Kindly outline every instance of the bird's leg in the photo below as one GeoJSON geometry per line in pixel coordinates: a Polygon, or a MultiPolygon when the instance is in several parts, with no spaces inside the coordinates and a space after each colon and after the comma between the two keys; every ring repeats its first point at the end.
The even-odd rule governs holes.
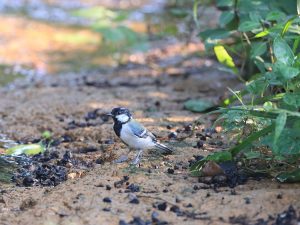
{"type": "Polygon", "coordinates": [[[140,161],[141,155],[142,157],[143,150],[139,150],[135,158],[132,162],[133,165],[137,165],[140,161]]]}

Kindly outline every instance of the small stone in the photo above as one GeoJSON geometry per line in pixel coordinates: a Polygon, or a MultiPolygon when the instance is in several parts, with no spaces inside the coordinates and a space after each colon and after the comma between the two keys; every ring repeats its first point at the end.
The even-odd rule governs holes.
{"type": "Polygon", "coordinates": [[[231,195],[237,195],[236,190],[235,189],[231,189],[231,195]]]}
{"type": "Polygon", "coordinates": [[[166,128],[168,129],[172,129],[172,125],[167,125],[166,128]]]}
{"type": "Polygon", "coordinates": [[[34,184],[34,180],[33,177],[29,176],[26,176],[23,180],[23,182],[22,182],[24,186],[28,187],[33,185],[34,184]]]}
{"type": "Polygon", "coordinates": [[[106,190],[111,190],[113,188],[109,185],[106,185],[106,190]]]}
{"type": "Polygon", "coordinates": [[[139,204],[139,199],[137,198],[135,198],[131,200],[130,199],[129,203],[134,204],[139,204]]]}
{"type": "Polygon", "coordinates": [[[139,204],[139,200],[135,194],[131,193],[128,195],[129,201],[130,199],[129,203],[134,204],[139,204]]]}
{"type": "Polygon", "coordinates": [[[124,221],[125,220],[120,220],[119,223],[119,225],[130,225],[124,221]]]}
{"type": "Polygon", "coordinates": [[[109,208],[103,208],[103,211],[108,212],[112,209],[109,208]]]}
{"type": "Polygon", "coordinates": [[[105,140],[104,143],[105,144],[110,144],[108,145],[114,144],[114,141],[111,139],[107,139],[109,140],[105,140]]]}
{"type": "Polygon", "coordinates": [[[185,125],[184,130],[187,132],[192,131],[193,126],[190,124],[186,126],[185,125]]]}
{"type": "Polygon", "coordinates": [[[167,207],[167,203],[165,202],[158,204],[157,207],[159,210],[164,211],[165,211],[167,207]]]}
{"type": "Polygon", "coordinates": [[[140,187],[137,185],[133,183],[129,184],[131,185],[128,185],[126,189],[127,189],[132,192],[139,192],[140,191],[140,187]]]}
{"type": "Polygon", "coordinates": [[[180,208],[176,205],[173,205],[170,209],[170,211],[175,212],[173,213],[177,213],[180,212],[180,208]]]}
{"type": "Polygon", "coordinates": [[[152,222],[155,223],[159,222],[158,216],[159,216],[158,212],[154,211],[153,212],[151,216],[152,222]]]}
{"type": "Polygon", "coordinates": [[[194,206],[190,203],[188,204],[184,207],[191,208],[194,206]]]}
{"type": "Polygon", "coordinates": [[[282,194],[281,193],[277,195],[276,198],[278,199],[282,199],[282,194]]]}
{"type": "Polygon", "coordinates": [[[206,136],[202,136],[201,135],[200,140],[205,141],[207,140],[206,136]]]}
{"type": "Polygon", "coordinates": [[[178,203],[179,203],[184,199],[180,196],[176,196],[175,198],[175,202],[178,203]]]}
{"type": "Polygon", "coordinates": [[[246,197],[243,199],[245,200],[245,204],[250,204],[251,203],[250,198],[246,197]]]}
{"type": "Polygon", "coordinates": [[[170,168],[168,168],[167,171],[168,174],[174,174],[174,169],[170,168]]]}
{"type": "Polygon", "coordinates": [[[169,139],[176,139],[178,134],[177,132],[171,132],[168,136],[169,139]]]}
{"type": "Polygon", "coordinates": [[[104,199],[103,197],[103,202],[110,203],[112,202],[111,198],[107,197],[105,197],[104,199]]]}
{"type": "Polygon", "coordinates": [[[198,148],[202,148],[204,144],[203,141],[202,142],[201,140],[197,142],[196,147],[198,148]]]}
{"type": "Polygon", "coordinates": [[[134,217],[133,221],[130,222],[130,224],[139,225],[146,225],[146,222],[142,219],[139,217],[134,217]]]}

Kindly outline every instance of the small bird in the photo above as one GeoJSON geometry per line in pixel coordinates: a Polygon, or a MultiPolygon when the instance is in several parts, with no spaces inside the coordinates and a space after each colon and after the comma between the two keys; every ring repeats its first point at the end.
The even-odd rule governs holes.
{"type": "Polygon", "coordinates": [[[118,107],[112,109],[111,113],[107,114],[107,115],[112,117],[114,121],[114,125],[113,128],[116,134],[129,148],[137,150],[138,152],[135,158],[132,163],[135,165],[139,163],[141,157],[144,150],[149,149],[153,149],[155,148],[160,150],[167,154],[171,154],[173,151],[166,146],[158,142],[155,136],[150,132],[142,125],[138,122],[133,119],[132,115],[128,109],[122,107],[118,107]]]}

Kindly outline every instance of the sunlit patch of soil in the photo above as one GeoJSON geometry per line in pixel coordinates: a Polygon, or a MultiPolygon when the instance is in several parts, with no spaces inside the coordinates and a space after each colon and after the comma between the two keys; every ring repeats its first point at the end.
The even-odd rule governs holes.
{"type": "Polygon", "coordinates": [[[1,36],[0,41],[1,45],[6,47],[0,49],[0,62],[4,64],[23,64],[35,68],[41,72],[56,72],[57,68],[51,66],[53,61],[55,61],[51,55],[55,52],[60,52],[61,54],[65,54],[69,52],[81,52],[81,54],[88,54],[96,50],[101,43],[101,39],[100,35],[87,29],[71,28],[55,25],[56,26],[40,22],[13,16],[1,16],[0,23],[1,36]]]}

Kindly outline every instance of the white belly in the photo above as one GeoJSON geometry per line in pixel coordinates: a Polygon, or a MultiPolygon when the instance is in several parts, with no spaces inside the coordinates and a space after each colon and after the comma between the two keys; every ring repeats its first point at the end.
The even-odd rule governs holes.
{"type": "Polygon", "coordinates": [[[133,134],[129,127],[125,125],[124,124],[121,131],[121,135],[120,135],[123,142],[127,144],[130,148],[144,150],[153,148],[155,145],[152,140],[151,137],[141,138],[138,137],[133,134]]]}

